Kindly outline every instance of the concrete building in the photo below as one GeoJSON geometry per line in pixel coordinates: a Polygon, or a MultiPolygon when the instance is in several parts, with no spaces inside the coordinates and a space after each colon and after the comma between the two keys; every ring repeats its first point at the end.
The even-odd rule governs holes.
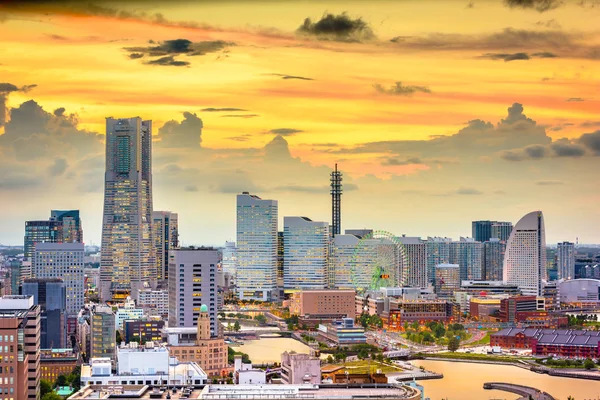
{"type": "Polygon", "coordinates": [[[123,324],[125,320],[138,320],[144,317],[144,310],[141,308],[137,308],[134,301],[129,297],[127,297],[125,303],[122,305],[118,306],[117,310],[115,314],[115,325],[117,330],[123,330],[123,324]]]}
{"type": "Polygon", "coordinates": [[[161,290],[143,289],[139,291],[137,304],[139,308],[143,309],[148,315],[153,316],[167,317],[169,312],[169,290],[161,290]]]}
{"type": "Polygon", "coordinates": [[[587,279],[576,279],[559,282],[558,293],[560,303],[564,305],[568,305],[580,307],[589,307],[596,308],[600,303],[600,280],[594,279],[587,279]]]}
{"type": "Polygon", "coordinates": [[[33,296],[35,304],[40,306],[40,349],[64,348],[67,347],[67,327],[66,304],[66,294],[64,282],[60,279],[56,278],[47,278],[45,279],[29,279],[24,282],[22,288],[22,294],[25,296],[33,296]]]}
{"type": "Polygon", "coordinates": [[[481,221],[472,221],[472,236],[475,241],[484,242],[489,241],[493,238],[503,241],[507,241],[512,229],[512,222],[507,222],[497,221],[481,220],[481,221]]]}
{"type": "Polygon", "coordinates": [[[236,355],[234,359],[234,382],[238,385],[261,385],[266,384],[266,371],[261,369],[256,368],[255,369],[251,363],[243,363],[241,355],[236,355]]]}
{"type": "Polygon", "coordinates": [[[503,261],[507,243],[496,238],[491,238],[490,240],[483,243],[483,271],[482,276],[483,280],[500,281],[503,279],[503,261]]]}
{"type": "Polygon", "coordinates": [[[284,217],[284,290],[289,291],[309,289],[325,289],[327,285],[327,272],[329,237],[329,224],[325,222],[313,221],[305,217],[284,217]]]}
{"type": "Polygon", "coordinates": [[[435,279],[435,269],[437,265],[450,263],[450,243],[453,241],[449,238],[435,237],[428,237],[426,242],[427,254],[427,264],[428,276],[431,282],[433,283],[435,279]]]}
{"type": "Polygon", "coordinates": [[[81,360],[80,353],[75,352],[72,348],[55,348],[53,349],[44,349],[40,350],[40,379],[44,379],[50,382],[55,382],[59,375],[70,375],[76,367],[81,364],[81,360]]]}
{"type": "Polygon", "coordinates": [[[533,295],[538,296],[542,295],[542,281],[546,275],[546,252],[545,229],[543,215],[541,211],[534,211],[524,216],[516,225],[513,230],[507,243],[503,269],[503,280],[508,283],[518,285],[524,295],[533,295]]]}
{"type": "Polygon", "coordinates": [[[51,210],[50,220],[60,221],[62,224],[62,242],[67,243],[84,243],[82,224],[79,210],[51,210]]]}
{"type": "Polygon", "coordinates": [[[483,281],[463,280],[460,284],[460,290],[472,295],[481,295],[482,293],[487,295],[496,294],[507,294],[513,296],[520,295],[521,291],[517,285],[508,284],[502,281],[483,281]]]}
{"type": "Polygon", "coordinates": [[[366,343],[365,330],[361,327],[355,326],[353,318],[343,318],[340,320],[334,321],[330,323],[320,324],[318,327],[318,335],[324,340],[339,346],[349,346],[366,343]]]}
{"type": "Polygon", "coordinates": [[[7,392],[3,395],[7,398],[39,400],[40,362],[40,307],[34,304],[33,297],[29,296],[12,295],[0,297],[0,333],[1,343],[4,347],[2,368],[0,375],[3,381],[3,388],[7,392]]]}
{"type": "Polygon", "coordinates": [[[354,289],[354,287],[351,275],[352,266],[352,262],[357,245],[360,239],[356,235],[350,234],[345,234],[341,235],[336,235],[332,240],[330,245],[329,262],[329,287],[339,289],[354,289]]]}
{"type": "Polygon", "coordinates": [[[157,280],[168,280],[169,250],[179,247],[178,220],[178,214],[170,211],[152,211],[152,227],[154,243],[154,247],[156,252],[157,276],[157,280]]]}
{"type": "Polygon", "coordinates": [[[271,300],[277,292],[277,248],[278,218],[278,202],[274,200],[264,200],[257,196],[245,192],[237,196],[237,216],[236,220],[237,240],[237,276],[238,298],[243,299],[253,299],[265,301],[271,300]]]}
{"type": "Polygon", "coordinates": [[[484,296],[476,297],[474,296],[470,298],[469,307],[471,319],[472,317],[479,321],[494,321],[498,319],[501,306],[501,300],[507,296],[497,295],[495,296],[484,296]]]}
{"type": "Polygon", "coordinates": [[[237,271],[237,252],[236,243],[227,241],[223,250],[222,262],[223,272],[229,275],[235,279],[237,271]]]}
{"type": "Polygon", "coordinates": [[[497,239],[506,242],[510,236],[511,232],[512,232],[513,226],[511,222],[494,222],[491,227],[491,239],[497,239]]]}
{"type": "Polygon", "coordinates": [[[182,248],[171,250],[170,254],[169,269],[172,273],[169,280],[169,314],[168,323],[169,327],[195,327],[200,314],[202,305],[207,304],[211,327],[211,335],[218,336],[218,322],[217,318],[218,302],[217,271],[217,266],[220,262],[220,254],[216,248],[206,248],[182,248]]]}
{"type": "Polygon", "coordinates": [[[461,237],[458,241],[450,242],[450,264],[458,264],[460,267],[460,280],[482,280],[483,274],[482,276],[483,267],[482,260],[483,248],[482,243],[474,240],[475,239],[461,237]]]}
{"type": "Polygon", "coordinates": [[[561,242],[563,243],[558,243],[557,248],[556,257],[557,255],[557,262],[558,278],[566,280],[575,279],[575,247],[574,243],[568,242],[561,242]]]}
{"type": "Polygon", "coordinates": [[[444,298],[449,299],[454,297],[454,292],[460,290],[460,266],[456,264],[440,264],[435,267],[435,292],[439,298],[444,298]]]}
{"type": "Polygon", "coordinates": [[[404,271],[403,273],[406,277],[406,286],[413,287],[428,287],[430,280],[427,268],[427,244],[418,237],[407,237],[404,235],[396,239],[402,244],[406,257],[404,258],[400,258],[401,261],[406,259],[407,265],[400,265],[400,269],[404,271]]]}
{"type": "Polygon", "coordinates": [[[158,319],[142,319],[138,320],[126,320],[123,324],[123,338],[126,344],[135,341],[141,344],[144,344],[148,342],[162,342],[162,332],[164,328],[165,321],[158,319]]]}
{"type": "Polygon", "coordinates": [[[110,306],[98,305],[91,310],[90,325],[90,358],[108,358],[114,362],[116,360],[115,355],[116,341],[115,316],[110,306]]]}
{"type": "Polygon", "coordinates": [[[303,290],[292,294],[290,305],[290,313],[304,318],[313,319],[339,319],[343,317],[355,318],[355,290],[303,290]]]}
{"type": "Polygon", "coordinates": [[[26,221],[25,224],[24,249],[24,259],[31,261],[33,258],[35,245],[41,243],[62,243],[63,239],[63,229],[62,222],[57,220],[38,220],[34,221],[26,221]]]}
{"type": "Polygon", "coordinates": [[[39,279],[58,278],[63,280],[66,292],[66,311],[68,316],[76,317],[84,304],[84,243],[40,243],[35,246],[32,273],[33,277],[39,279]]]}
{"type": "Polygon", "coordinates": [[[281,354],[281,376],[283,384],[321,384],[321,377],[320,358],[308,354],[288,353],[287,351],[281,354]]]}
{"type": "Polygon", "coordinates": [[[212,335],[210,326],[211,324],[207,306],[202,304],[196,328],[166,328],[164,331],[167,338],[169,350],[172,356],[176,357],[182,361],[188,361],[197,363],[210,376],[224,376],[228,371],[228,348],[221,335],[212,335]]]}
{"type": "Polygon", "coordinates": [[[545,311],[545,301],[543,297],[531,296],[516,296],[501,300],[501,303],[499,313],[499,317],[502,322],[515,323],[524,322],[529,319],[545,319],[547,313],[545,311]]]}
{"type": "Polygon", "coordinates": [[[138,300],[138,291],[148,285],[152,288],[156,287],[157,274],[152,227],[152,122],[137,117],[128,119],[106,118],[106,163],[102,233],[99,297],[104,301],[110,300],[121,301],[130,295],[134,300],[138,300]]]}
{"type": "Polygon", "coordinates": [[[444,323],[454,319],[455,313],[451,303],[445,300],[428,300],[424,299],[414,300],[407,300],[400,298],[389,298],[384,304],[384,310],[380,315],[383,321],[384,328],[390,331],[398,331],[403,330],[405,323],[412,323],[416,321],[422,324],[431,321],[443,322],[444,323]]]}

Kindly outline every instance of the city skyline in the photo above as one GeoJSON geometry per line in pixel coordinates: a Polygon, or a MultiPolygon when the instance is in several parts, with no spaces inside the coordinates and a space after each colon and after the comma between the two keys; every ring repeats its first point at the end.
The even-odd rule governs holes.
{"type": "Polygon", "coordinates": [[[471,220],[516,221],[529,210],[544,210],[548,245],[560,242],[600,243],[600,235],[589,222],[600,217],[595,171],[600,167],[600,123],[597,119],[597,46],[600,40],[591,15],[599,10],[568,0],[549,10],[507,6],[505,1],[477,1],[385,2],[329,2],[255,1],[187,3],[98,3],[95,8],[68,2],[0,6],[0,44],[7,50],[0,66],[0,169],[0,194],[10,208],[4,220],[10,228],[0,231],[0,244],[21,244],[24,234],[22,221],[45,219],[46,209],[77,209],[85,224],[86,244],[101,244],[105,117],[130,118],[138,115],[153,121],[154,208],[179,213],[181,244],[222,245],[236,236],[235,195],[245,191],[279,202],[279,227],[285,216],[303,215],[315,221],[332,221],[328,178],[336,162],[344,177],[342,231],[351,228],[368,228],[419,237],[469,237],[471,220]],[[316,21],[346,22],[346,28],[325,35],[316,21]],[[45,74],[37,74],[34,65],[45,65],[45,74]],[[233,16],[228,10],[233,4],[240,12],[233,16]],[[107,29],[118,22],[119,30],[107,29]]]}

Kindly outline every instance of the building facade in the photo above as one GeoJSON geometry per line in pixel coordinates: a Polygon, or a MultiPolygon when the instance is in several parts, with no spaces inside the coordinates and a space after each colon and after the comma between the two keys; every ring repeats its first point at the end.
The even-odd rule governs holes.
{"type": "Polygon", "coordinates": [[[270,300],[276,294],[277,288],[278,202],[274,200],[264,200],[257,196],[245,192],[237,196],[236,230],[237,234],[237,276],[238,298],[243,299],[270,300]]]}
{"type": "Polygon", "coordinates": [[[137,301],[139,291],[146,284],[155,289],[157,276],[152,228],[152,213],[153,209],[152,194],[152,122],[137,117],[128,119],[106,118],[106,163],[101,253],[100,280],[99,294],[102,300],[122,301],[129,295],[137,301]]]}
{"type": "Polygon", "coordinates": [[[116,337],[115,316],[110,306],[97,305],[91,312],[90,337],[90,358],[108,358],[114,362],[116,361],[116,337]]]}
{"type": "Polygon", "coordinates": [[[436,266],[440,264],[446,264],[450,263],[450,243],[453,241],[449,238],[435,237],[428,237],[426,242],[427,254],[427,264],[428,276],[431,282],[434,282],[436,271],[436,266]]]}
{"type": "Polygon", "coordinates": [[[51,215],[50,220],[60,221],[62,224],[62,241],[65,243],[84,243],[83,236],[83,229],[79,210],[51,210],[51,215]]]}
{"type": "Polygon", "coordinates": [[[39,220],[37,221],[26,221],[25,224],[24,251],[24,258],[27,260],[33,260],[35,245],[41,243],[62,243],[63,239],[63,229],[62,222],[57,220],[39,220]]]}
{"type": "Polygon", "coordinates": [[[140,319],[136,320],[128,320],[124,321],[123,326],[124,335],[123,336],[126,343],[129,343],[135,341],[141,344],[148,342],[162,342],[162,330],[165,324],[165,321],[158,319],[140,319]]]}
{"type": "Polygon", "coordinates": [[[230,275],[234,280],[237,272],[237,252],[236,243],[227,241],[223,250],[222,262],[223,272],[230,275]]]}
{"type": "Polygon", "coordinates": [[[493,222],[491,229],[491,239],[497,239],[506,242],[510,236],[511,232],[512,232],[513,226],[511,222],[493,222]]]}
{"type": "Polygon", "coordinates": [[[430,277],[428,276],[427,261],[427,246],[425,242],[418,237],[409,237],[404,236],[396,238],[403,246],[406,257],[399,259],[406,260],[407,265],[401,265],[400,269],[404,270],[404,274],[406,277],[406,286],[413,287],[427,287],[430,281],[430,277]]]}
{"type": "Polygon", "coordinates": [[[40,349],[67,348],[67,325],[66,302],[66,294],[64,282],[60,279],[56,278],[47,278],[45,279],[29,279],[24,282],[22,286],[22,294],[25,296],[33,296],[35,304],[40,306],[40,349]]]}
{"type": "Polygon", "coordinates": [[[558,286],[558,294],[560,304],[580,307],[596,308],[600,303],[600,280],[596,279],[589,279],[584,278],[580,279],[576,279],[560,282],[558,286]]]}
{"type": "Polygon", "coordinates": [[[327,285],[327,273],[329,238],[329,226],[327,222],[313,221],[305,217],[284,217],[284,289],[288,291],[308,289],[325,289],[327,285]]]}
{"type": "Polygon", "coordinates": [[[321,383],[321,377],[320,358],[306,354],[288,353],[287,351],[281,354],[281,375],[283,384],[312,384],[317,385],[321,383]]]}
{"type": "Polygon", "coordinates": [[[439,298],[446,299],[450,299],[454,298],[454,292],[460,290],[460,267],[456,264],[440,264],[435,267],[435,281],[434,285],[436,294],[439,298]]]}
{"type": "Polygon", "coordinates": [[[315,319],[339,319],[344,317],[355,318],[355,290],[303,290],[293,294],[290,303],[290,313],[304,318],[315,319]]]}
{"type": "Polygon", "coordinates": [[[512,232],[507,243],[503,268],[503,280],[508,283],[518,285],[524,295],[542,296],[542,280],[545,279],[546,267],[546,252],[545,229],[543,215],[541,211],[535,211],[526,215],[517,223],[512,232]]]}
{"type": "Polygon", "coordinates": [[[568,242],[561,242],[563,243],[558,243],[557,247],[556,258],[557,262],[558,278],[566,280],[575,279],[575,247],[574,243],[568,242]]]}
{"type": "Polygon", "coordinates": [[[65,286],[66,296],[66,306],[67,316],[77,316],[84,304],[84,254],[84,243],[40,243],[35,248],[32,272],[33,277],[39,279],[58,278],[63,280],[65,286]]]}
{"type": "Polygon", "coordinates": [[[460,280],[482,280],[482,243],[471,238],[460,237],[459,241],[455,241],[450,244],[450,264],[458,264],[460,267],[460,280]]]}
{"type": "Polygon", "coordinates": [[[506,247],[506,243],[496,238],[491,238],[490,240],[483,243],[483,271],[482,275],[483,280],[496,281],[502,281],[503,277],[503,264],[506,247]]]}
{"type": "Polygon", "coordinates": [[[156,252],[157,276],[157,280],[168,280],[169,249],[179,247],[178,220],[178,214],[170,211],[152,211],[152,227],[154,243],[154,247],[156,252]]]}
{"type": "Polygon", "coordinates": [[[342,235],[336,235],[332,240],[330,245],[329,260],[329,287],[339,289],[354,289],[351,273],[353,257],[360,239],[356,236],[352,234],[344,234],[342,235]]]}
{"type": "Polygon", "coordinates": [[[156,316],[167,317],[169,312],[169,290],[161,290],[143,289],[139,291],[137,305],[141,308],[148,314],[152,316],[156,316]]]}
{"type": "Polygon", "coordinates": [[[40,379],[44,379],[50,382],[55,382],[59,375],[68,375],[73,372],[74,369],[81,364],[81,359],[80,354],[76,352],[71,348],[55,348],[40,350],[40,379]]]}
{"type": "Polygon", "coordinates": [[[117,310],[115,314],[115,325],[117,330],[122,330],[124,321],[129,320],[138,320],[144,317],[144,311],[142,308],[138,308],[133,300],[129,297],[128,297],[123,305],[117,307],[117,310]]]}
{"type": "Polygon", "coordinates": [[[170,257],[169,268],[172,273],[169,280],[169,312],[168,323],[169,327],[194,327],[199,317],[202,304],[207,305],[213,335],[218,335],[218,322],[217,317],[218,303],[217,266],[220,261],[220,252],[214,248],[180,248],[170,251],[170,257]]]}

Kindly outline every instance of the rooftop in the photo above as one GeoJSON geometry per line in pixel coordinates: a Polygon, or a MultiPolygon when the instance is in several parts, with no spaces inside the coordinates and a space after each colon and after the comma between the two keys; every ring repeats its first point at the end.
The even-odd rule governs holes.
{"type": "Polygon", "coordinates": [[[398,399],[396,400],[419,398],[420,390],[411,387],[398,385],[366,385],[260,385],[209,385],[205,386],[201,393],[199,398],[204,399],[221,399],[242,398],[250,400],[257,399],[298,399],[302,398],[323,399],[339,399],[368,398],[375,399],[379,398],[398,399]]]}

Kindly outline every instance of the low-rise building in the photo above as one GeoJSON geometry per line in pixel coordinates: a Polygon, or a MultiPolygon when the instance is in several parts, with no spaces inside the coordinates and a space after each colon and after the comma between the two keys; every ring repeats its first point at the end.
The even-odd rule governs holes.
{"type": "Polygon", "coordinates": [[[459,306],[453,307],[451,303],[445,300],[417,300],[413,301],[393,298],[390,298],[381,316],[385,328],[392,331],[397,331],[402,330],[405,323],[411,323],[417,321],[423,323],[431,321],[446,322],[454,319],[455,313],[459,313],[459,306]]]}
{"type": "Polygon", "coordinates": [[[343,319],[324,324],[320,324],[318,327],[318,334],[322,339],[339,346],[349,346],[357,344],[362,344],[366,343],[365,330],[361,327],[355,326],[353,318],[343,318],[343,319]]]}
{"type": "Polygon", "coordinates": [[[241,385],[259,385],[266,384],[266,371],[261,369],[256,368],[255,369],[251,363],[243,363],[241,355],[236,355],[234,359],[234,383],[241,385]]]}
{"type": "Polygon", "coordinates": [[[480,321],[493,321],[498,319],[501,305],[501,300],[507,296],[505,295],[494,295],[492,296],[471,296],[469,304],[470,316],[480,321]]]}
{"type": "Polygon", "coordinates": [[[565,305],[585,308],[588,307],[597,307],[600,303],[600,280],[596,279],[571,279],[573,280],[561,281],[558,286],[558,295],[560,303],[565,305]]]}
{"type": "Polygon", "coordinates": [[[292,294],[290,305],[290,313],[297,315],[304,321],[330,321],[346,317],[351,318],[355,317],[355,290],[335,290],[303,290],[292,294]]]}
{"type": "Polygon", "coordinates": [[[44,349],[40,350],[40,378],[54,383],[59,375],[68,375],[79,365],[81,365],[81,355],[70,348],[64,349],[44,349]]]}
{"type": "Polygon", "coordinates": [[[141,344],[148,342],[158,342],[162,341],[162,330],[164,329],[165,321],[158,319],[142,319],[140,320],[128,320],[124,321],[123,326],[124,335],[123,336],[125,343],[129,343],[135,341],[141,344]]]}
{"type": "Polygon", "coordinates": [[[123,329],[123,322],[126,320],[137,320],[143,318],[144,314],[144,310],[136,307],[135,302],[128,296],[125,301],[124,305],[117,308],[115,315],[115,321],[116,329],[121,330],[123,329]]]}
{"type": "Polygon", "coordinates": [[[501,300],[499,315],[501,322],[514,323],[523,322],[529,319],[538,317],[545,312],[545,301],[543,297],[531,296],[514,296],[501,300]]]}
{"type": "Polygon", "coordinates": [[[139,291],[137,304],[139,308],[143,309],[146,314],[153,316],[159,316],[164,317],[168,316],[169,308],[169,295],[168,290],[160,290],[144,289],[139,291]]]}
{"type": "Polygon", "coordinates": [[[499,294],[506,294],[512,296],[516,296],[522,294],[518,286],[518,285],[507,284],[506,282],[500,281],[491,281],[489,280],[485,281],[463,280],[461,282],[461,286],[460,290],[466,292],[471,295],[480,295],[484,292],[486,295],[499,294]]]}
{"type": "Polygon", "coordinates": [[[600,357],[600,331],[558,329],[518,328],[507,328],[491,335],[490,340],[490,345],[510,349],[531,349],[533,355],[566,357],[573,358],[595,358],[600,357]]]}
{"type": "Polygon", "coordinates": [[[321,384],[321,377],[320,358],[306,354],[292,353],[284,352],[281,356],[281,373],[282,383],[287,384],[307,384],[305,383],[317,384],[321,384]]]}

